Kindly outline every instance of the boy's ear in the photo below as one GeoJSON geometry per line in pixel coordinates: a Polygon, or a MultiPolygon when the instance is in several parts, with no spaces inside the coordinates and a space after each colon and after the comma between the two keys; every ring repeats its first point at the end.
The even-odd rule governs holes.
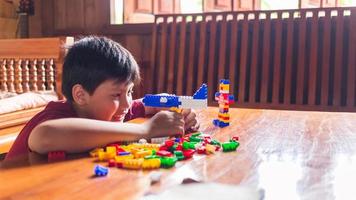
{"type": "Polygon", "coordinates": [[[87,104],[88,95],[89,95],[87,91],[81,86],[83,85],[77,84],[73,86],[72,90],[72,94],[74,102],[78,104],[79,105],[83,105],[87,104]]]}

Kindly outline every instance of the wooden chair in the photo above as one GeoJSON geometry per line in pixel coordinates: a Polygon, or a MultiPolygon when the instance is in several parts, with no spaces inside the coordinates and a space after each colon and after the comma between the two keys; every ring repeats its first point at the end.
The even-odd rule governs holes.
{"type": "MultiPolygon", "coordinates": [[[[59,37],[55,38],[16,39],[6,39],[0,40],[0,91],[5,92],[15,92],[19,94],[32,91],[55,91],[59,99],[63,98],[61,90],[61,79],[63,60],[65,53],[65,46],[70,45],[75,41],[72,37],[59,37]]],[[[4,153],[8,150],[17,134],[29,119],[44,108],[44,107],[30,109],[13,112],[0,115],[0,153],[4,153]]]]}

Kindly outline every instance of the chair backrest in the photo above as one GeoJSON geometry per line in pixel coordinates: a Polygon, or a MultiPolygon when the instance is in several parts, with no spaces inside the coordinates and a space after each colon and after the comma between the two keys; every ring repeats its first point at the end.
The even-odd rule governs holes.
{"type": "Polygon", "coordinates": [[[63,97],[61,90],[61,79],[63,60],[67,46],[73,44],[75,38],[71,37],[58,37],[56,38],[44,38],[22,39],[6,39],[0,40],[0,91],[21,93],[31,91],[36,91],[55,90],[59,98],[63,97]]]}
{"type": "Polygon", "coordinates": [[[355,62],[356,28],[356,8],[321,8],[317,9],[267,11],[252,11],[194,14],[156,15],[153,31],[151,77],[160,77],[149,82],[146,90],[153,93],[166,92],[181,95],[191,95],[201,83],[206,82],[209,88],[209,105],[216,105],[213,94],[217,91],[219,79],[230,79],[232,92],[237,100],[234,106],[243,107],[289,109],[343,111],[356,111],[356,66],[355,62]]]}

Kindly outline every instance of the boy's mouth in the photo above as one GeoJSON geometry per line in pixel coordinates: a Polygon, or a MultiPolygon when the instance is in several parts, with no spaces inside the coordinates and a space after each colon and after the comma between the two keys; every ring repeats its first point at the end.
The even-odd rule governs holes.
{"type": "Polygon", "coordinates": [[[126,113],[121,113],[123,114],[115,115],[112,117],[112,121],[123,121],[125,117],[126,113]]]}

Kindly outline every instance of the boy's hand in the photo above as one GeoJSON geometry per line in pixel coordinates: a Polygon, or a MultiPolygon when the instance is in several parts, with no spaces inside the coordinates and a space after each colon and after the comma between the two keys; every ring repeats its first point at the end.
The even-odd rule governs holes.
{"type": "Polygon", "coordinates": [[[148,132],[148,138],[167,136],[173,136],[179,134],[183,134],[184,130],[184,122],[183,115],[179,113],[167,111],[161,111],[156,114],[148,121],[143,125],[147,126],[148,132]]]}
{"type": "Polygon", "coordinates": [[[183,109],[182,116],[183,114],[185,124],[184,125],[184,129],[187,130],[196,131],[198,130],[200,125],[197,119],[197,116],[195,111],[190,109],[183,109]]]}

